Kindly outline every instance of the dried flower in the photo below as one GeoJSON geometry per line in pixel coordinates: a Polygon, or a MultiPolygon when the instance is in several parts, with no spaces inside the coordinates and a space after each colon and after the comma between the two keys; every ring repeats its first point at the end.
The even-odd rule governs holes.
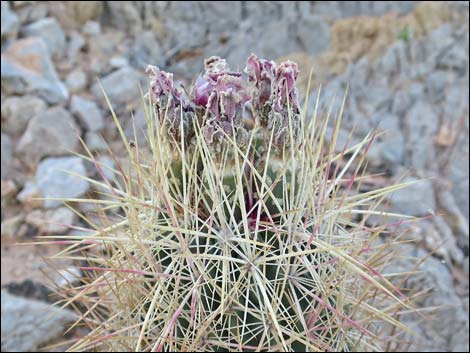
{"type": "Polygon", "coordinates": [[[194,109],[189,101],[182,96],[174,86],[173,74],[165,72],[154,66],[148,65],[146,72],[150,77],[149,90],[151,95],[152,101],[155,105],[156,112],[159,119],[167,129],[168,134],[178,141],[180,140],[181,122],[183,118],[183,129],[185,139],[189,139],[191,133],[192,121],[195,117],[194,109]]]}
{"type": "Polygon", "coordinates": [[[248,80],[252,87],[251,92],[251,103],[254,113],[260,124],[269,130],[274,129],[274,141],[275,146],[280,147],[288,141],[289,133],[289,129],[292,128],[295,139],[300,124],[299,112],[298,95],[296,86],[296,82],[298,75],[298,65],[290,61],[283,62],[278,66],[272,61],[260,59],[253,53],[248,59],[245,71],[248,75],[248,80]]]}

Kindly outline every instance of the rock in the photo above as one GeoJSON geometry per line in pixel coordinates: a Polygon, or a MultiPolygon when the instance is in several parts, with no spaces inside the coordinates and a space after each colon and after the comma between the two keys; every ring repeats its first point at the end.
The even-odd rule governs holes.
{"type": "MultiPolygon", "coordinates": [[[[107,179],[110,182],[112,182],[114,178],[114,171],[115,165],[114,161],[111,157],[104,155],[105,156],[100,156],[97,160],[98,163],[101,169],[103,174],[107,179]]],[[[98,180],[102,179],[102,175],[98,176],[98,180]]]]}
{"type": "Polygon", "coordinates": [[[60,288],[65,288],[78,282],[82,274],[79,268],[71,267],[69,268],[59,270],[54,280],[55,285],[60,288]]]}
{"type": "Polygon", "coordinates": [[[7,39],[14,39],[16,36],[20,25],[18,17],[10,8],[9,3],[5,1],[1,1],[1,40],[7,39]]]}
{"type": "Polygon", "coordinates": [[[85,142],[88,148],[93,151],[102,151],[106,150],[106,145],[103,140],[101,136],[95,132],[91,131],[90,131],[85,134],[85,142]]]}
{"type": "Polygon", "coordinates": [[[453,81],[452,85],[448,84],[443,90],[445,94],[443,105],[443,114],[446,121],[453,123],[463,119],[463,117],[468,116],[468,109],[469,105],[467,101],[469,93],[469,82],[461,81],[453,81]]]}
{"type": "Polygon", "coordinates": [[[33,299],[48,303],[54,304],[56,300],[53,296],[53,294],[51,290],[43,284],[40,283],[29,278],[25,279],[7,283],[3,288],[8,291],[9,294],[22,297],[26,299],[33,299]]]}
{"type": "Polygon", "coordinates": [[[83,25],[82,31],[85,35],[92,36],[97,35],[101,33],[101,26],[99,22],[93,21],[87,21],[84,26],[83,25]]]}
{"type": "Polygon", "coordinates": [[[131,2],[108,1],[107,6],[108,4],[108,10],[106,13],[112,25],[116,28],[124,32],[128,33],[135,34],[139,33],[142,29],[142,20],[139,13],[138,8],[131,2]]]}
{"type": "Polygon", "coordinates": [[[302,18],[297,24],[297,35],[304,48],[305,51],[310,54],[316,54],[320,53],[324,51],[328,48],[330,40],[330,30],[329,26],[324,17],[312,15],[308,17],[302,18]]]}
{"type": "Polygon", "coordinates": [[[407,139],[410,155],[410,165],[418,169],[425,169],[435,159],[434,150],[432,139],[433,135],[437,133],[438,127],[439,119],[432,105],[423,100],[418,100],[411,108],[406,115],[405,122],[408,134],[407,139]]]}
{"type": "Polygon", "coordinates": [[[68,41],[67,56],[71,63],[76,63],[80,52],[85,46],[86,45],[86,41],[84,37],[76,31],[73,31],[68,34],[68,41]]]}
{"type": "Polygon", "coordinates": [[[412,337],[405,337],[403,341],[411,341],[408,351],[451,351],[468,351],[468,306],[466,309],[464,303],[456,294],[453,283],[453,277],[446,264],[433,257],[422,260],[428,256],[427,252],[407,244],[402,244],[398,250],[399,258],[384,272],[401,273],[406,272],[410,273],[407,280],[400,287],[415,294],[421,291],[427,292],[414,299],[414,304],[419,307],[434,308],[426,310],[426,320],[423,320],[422,314],[405,315],[401,321],[417,334],[412,337]]]}
{"type": "Polygon", "coordinates": [[[404,15],[412,11],[415,8],[417,1],[405,1],[383,2],[370,1],[354,2],[341,2],[328,1],[324,2],[314,2],[312,12],[333,18],[343,18],[359,16],[381,16],[389,12],[395,12],[400,15],[404,15]]]}
{"type": "Polygon", "coordinates": [[[383,141],[381,142],[382,148],[382,157],[384,164],[392,168],[392,169],[399,165],[402,165],[404,160],[405,154],[405,138],[400,130],[394,130],[385,135],[383,141]]]}
{"type": "Polygon", "coordinates": [[[64,29],[76,29],[81,27],[86,23],[91,20],[99,19],[105,6],[103,2],[99,1],[70,1],[66,2],[55,2],[49,6],[50,15],[56,18],[61,24],[64,29]]]}
{"type": "MultiPolygon", "coordinates": [[[[113,106],[121,106],[137,100],[140,96],[139,85],[140,82],[141,87],[145,87],[145,79],[141,73],[130,67],[124,67],[102,78],[101,82],[104,91],[107,95],[110,101],[113,106]]],[[[107,107],[106,101],[98,83],[95,83],[91,89],[94,96],[100,99],[102,106],[107,107]]]]}
{"type": "Polygon", "coordinates": [[[91,131],[96,131],[101,130],[104,126],[104,119],[101,111],[98,106],[95,102],[76,95],[74,95],[71,100],[70,107],[70,111],[78,118],[80,123],[86,130],[91,131]]]}
{"type": "Polygon", "coordinates": [[[112,68],[115,69],[125,67],[129,65],[129,63],[127,58],[122,56],[114,56],[110,58],[109,62],[112,68]]]}
{"type": "Polygon", "coordinates": [[[27,95],[25,96],[17,97],[15,96],[7,98],[2,104],[1,119],[2,123],[1,127],[4,132],[11,135],[18,135],[24,132],[29,121],[35,116],[45,111],[47,107],[46,103],[41,98],[33,96],[27,95]]]}
{"type": "Polygon", "coordinates": [[[452,83],[455,79],[451,71],[438,70],[431,73],[427,78],[426,82],[426,86],[430,95],[434,101],[438,101],[442,99],[442,98],[446,92],[446,85],[447,87],[451,81],[452,83]]]}
{"type": "Polygon", "coordinates": [[[26,207],[33,208],[39,208],[43,206],[43,200],[36,200],[43,197],[39,189],[36,184],[28,180],[23,188],[17,195],[17,200],[21,203],[26,207]]]}
{"type": "Polygon", "coordinates": [[[80,69],[76,69],[68,74],[66,78],[65,83],[70,93],[75,93],[79,92],[84,89],[87,85],[87,77],[85,73],[81,70],[80,69]]]}
{"type": "Polygon", "coordinates": [[[155,65],[159,67],[163,67],[165,62],[164,53],[159,42],[152,31],[146,31],[142,33],[135,39],[134,50],[132,57],[132,61],[133,65],[141,69],[145,69],[149,64],[155,65]]]}
{"type": "Polygon", "coordinates": [[[432,182],[429,180],[420,180],[412,177],[408,177],[401,182],[405,183],[418,181],[416,183],[401,189],[394,192],[391,197],[391,201],[393,212],[413,216],[423,216],[427,215],[431,212],[435,211],[436,207],[433,186],[432,182]]]}
{"type": "Polygon", "coordinates": [[[460,209],[454,197],[448,187],[440,186],[436,195],[440,209],[441,207],[444,212],[445,210],[445,215],[450,225],[455,233],[459,236],[463,238],[462,243],[468,243],[469,235],[469,225],[465,216],[460,209]]]}
{"type": "Polygon", "coordinates": [[[16,195],[18,191],[16,184],[11,180],[3,180],[2,178],[0,186],[1,190],[0,189],[1,197],[2,201],[9,201],[16,196],[16,195]]]}
{"type": "Polygon", "coordinates": [[[13,238],[17,237],[18,231],[24,219],[24,215],[23,214],[19,214],[19,215],[14,216],[5,220],[1,222],[1,234],[2,240],[4,237],[9,238],[13,238]]]}
{"type": "Polygon", "coordinates": [[[12,150],[12,145],[11,138],[7,135],[3,133],[1,133],[1,179],[6,179],[9,173],[9,168],[11,164],[12,150]]]}
{"type": "Polygon", "coordinates": [[[34,37],[38,37],[43,39],[47,46],[51,55],[63,54],[65,50],[66,45],[65,34],[62,29],[60,25],[55,18],[48,17],[48,18],[41,19],[24,27],[22,31],[26,36],[34,37]]]}
{"type": "Polygon", "coordinates": [[[440,68],[449,69],[456,69],[461,71],[468,70],[469,63],[468,56],[468,48],[466,49],[458,42],[444,52],[444,54],[439,58],[438,65],[440,68]]]}
{"type": "Polygon", "coordinates": [[[401,89],[396,91],[395,92],[392,103],[391,110],[390,112],[401,117],[405,115],[409,108],[412,102],[411,98],[408,93],[407,91],[401,89]]]}
{"type": "Polygon", "coordinates": [[[405,139],[400,129],[400,119],[397,115],[389,113],[380,113],[373,117],[373,122],[378,127],[379,131],[384,133],[376,143],[381,148],[377,158],[379,159],[381,164],[393,169],[402,164],[405,156],[405,139]]]}
{"type": "Polygon", "coordinates": [[[61,310],[46,303],[35,300],[31,300],[12,295],[3,289],[1,292],[1,338],[2,336],[1,347],[2,351],[37,351],[41,346],[58,337],[64,332],[67,324],[76,320],[77,318],[75,314],[67,310],[61,310]]]}
{"type": "Polygon", "coordinates": [[[76,150],[78,146],[78,139],[77,135],[78,129],[72,117],[67,111],[60,107],[55,107],[49,109],[33,118],[28,125],[27,129],[19,141],[15,152],[24,159],[23,160],[27,165],[32,166],[36,165],[40,159],[46,156],[57,156],[66,154],[76,150]]]}
{"type": "Polygon", "coordinates": [[[30,1],[14,1],[15,11],[19,18],[22,24],[27,24],[38,20],[47,16],[48,12],[48,7],[46,3],[30,1]]]}
{"type": "Polygon", "coordinates": [[[75,221],[76,217],[75,213],[68,208],[64,207],[59,208],[54,210],[50,210],[46,212],[46,220],[50,222],[47,226],[47,232],[53,234],[62,234],[67,232],[70,228],[69,226],[73,225],[74,221],[75,221]]]}
{"type": "MultiPolygon", "coordinates": [[[[89,190],[89,182],[81,178],[86,176],[86,171],[82,159],[78,157],[59,157],[57,158],[47,158],[40,163],[37,169],[35,177],[37,185],[42,195],[46,198],[76,198],[85,194],[89,190]]],[[[49,199],[44,202],[45,208],[53,208],[60,205],[63,201],[49,199]]]]}
{"type": "Polygon", "coordinates": [[[144,111],[142,107],[140,107],[132,118],[125,121],[124,130],[125,135],[128,140],[137,141],[141,145],[146,143],[147,132],[146,128],[147,124],[144,111]]]}
{"type": "Polygon", "coordinates": [[[18,95],[31,94],[37,95],[49,103],[54,104],[62,102],[68,99],[68,92],[65,86],[59,79],[49,55],[45,42],[40,38],[33,37],[21,39],[12,43],[1,57],[1,83],[3,92],[9,94],[20,94],[18,95]]]}
{"type": "Polygon", "coordinates": [[[25,219],[26,223],[38,229],[44,228],[45,216],[45,212],[41,210],[37,209],[27,214],[25,219]]]}
{"type": "Polygon", "coordinates": [[[433,218],[433,222],[436,229],[439,235],[441,243],[436,246],[431,248],[431,250],[437,248],[437,246],[441,246],[446,253],[445,259],[450,260],[459,265],[463,265],[463,263],[465,256],[462,251],[457,245],[456,240],[452,231],[452,230],[446,222],[444,218],[438,216],[433,218]]]}

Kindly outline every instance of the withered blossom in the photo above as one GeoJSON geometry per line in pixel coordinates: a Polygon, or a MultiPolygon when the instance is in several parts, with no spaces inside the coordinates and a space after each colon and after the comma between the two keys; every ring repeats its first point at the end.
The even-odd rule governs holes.
{"type": "Polygon", "coordinates": [[[196,116],[190,102],[176,89],[173,79],[173,74],[161,70],[157,67],[148,65],[146,72],[149,76],[150,80],[149,87],[149,91],[153,102],[155,106],[155,110],[159,120],[167,130],[169,136],[173,137],[176,141],[180,141],[181,119],[183,119],[183,129],[185,139],[189,139],[191,133],[192,121],[196,116]]]}
{"type": "Polygon", "coordinates": [[[298,97],[296,82],[299,70],[296,64],[290,61],[283,62],[278,67],[275,62],[259,58],[253,54],[248,58],[245,70],[248,81],[244,80],[242,73],[231,71],[225,59],[215,56],[206,59],[204,63],[205,71],[195,82],[192,88],[190,98],[177,90],[174,84],[173,75],[152,66],[148,67],[147,72],[150,77],[150,93],[160,120],[164,122],[171,136],[179,138],[181,118],[182,116],[184,131],[188,138],[192,125],[192,119],[197,118],[202,124],[202,133],[209,144],[215,143],[219,145],[225,141],[226,135],[231,136],[235,135],[237,141],[243,140],[240,136],[248,137],[248,133],[257,123],[269,136],[274,130],[274,146],[280,148],[289,141],[291,127],[294,139],[299,129],[300,119],[298,97]]]}
{"type": "Polygon", "coordinates": [[[253,54],[248,58],[245,71],[248,75],[248,80],[252,87],[251,94],[251,101],[255,118],[259,121],[260,125],[267,127],[268,130],[274,129],[274,143],[278,148],[287,143],[289,136],[290,128],[292,128],[294,139],[299,128],[300,117],[299,112],[298,95],[296,85],[296,81],[299,73],[297,65],[293,62],[289,61],[284,62],[277,66],[274,62],[259,58],[253,54]]]}

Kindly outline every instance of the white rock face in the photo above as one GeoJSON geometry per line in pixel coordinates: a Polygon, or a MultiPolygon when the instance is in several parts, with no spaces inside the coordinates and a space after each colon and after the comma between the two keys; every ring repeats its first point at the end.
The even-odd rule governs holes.
{"type": "Polygon", "coordinates": [[[45,42],[48,48],[51,55],[55,55],[63,53],[66,45],[65,33],[63,31],[60,25],[55,18],[47,17],[49,18],[44,18],[37,21],[28,25],[23,29],[23,33],[27,36],[38,37],[42,38],[45,42]]]}
{"type": "Polygon", "coordinates": [[[1,75],[2,93],[13,94],[33,94],[42,98],[51,104],[61,103],[68,99],[69,95],[67,88],[60,80],[54,66],[49,53],[48,48],[44,40],[38,37],[30,37],[22,39],[13,42],[1,56],[1,75]]]}
{"type": "Polygon", "coordinates": [[[16,153],[26,165],[35,166],[43,157],[64,155],[74,151],[78,148],[79,141],[77,135],[78,127],[69,112],[60,107],[54,107],[37,115],[30,121],[26,130],[18,142],[16,149],[16,153]]]}
{"type": "MultiPolygon", "coordinates": [[[[36,172],[36,183],[42,195],[46,198],[74,198],[79,197],[85,194],[89,188],[89,182],[80,177],[86,176],[86,170],[82,159],[78,157],[60,157],[56,158],[48,158],[42,161],[39,165],[36,172]]],[[[47,208],[53,208],[58,206],[63,202],[58,200],[45,200],[44,205],[47,208]]]]}
{"type": "Polygon", "coordinates": [[[56,338],[64,332],[67,324],[72,322],[76,319],[76,315],[68,310],[60,311],[55,307],[41,301],[27,299],[10,294],[7,291],[1,290],[1,347],[2,351],[15,351],[19,352],[34,351],[51,340],[56,338]]]}

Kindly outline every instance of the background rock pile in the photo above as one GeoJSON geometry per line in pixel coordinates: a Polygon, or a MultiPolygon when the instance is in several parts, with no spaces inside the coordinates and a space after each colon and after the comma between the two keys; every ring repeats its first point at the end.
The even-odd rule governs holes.
{"type": "MultiPolygon", "coordinates": [[[[422,272],[411,277],[406,285],[417,290],[424,288],[434,289],[419,303],[425,306],[445,306],[430,320],[413,317],[403,317],[424,337],[410,338],[411,350],[433,350],[468,351],[469,203],[469,43],[468,2],[368,2],[173,2],[169,1],[149,2],[79,1],[73,2],[23,1],[1,1],[1,220],[2,350],[33,350],[58,338],[73,315],[67,312],[55,319],[54,328],[38,323],[44,311],[53,310],[45,283],[48,268],[40,257],[54,253],[58,247],[11,246],[32,241],[34,236],[81,231],[63,226],[67,224],[83,225],[74,213],[56,200],[38,201],[34,197],[77,197],[99,195],[89,182],[63,172],[67,170],[82,176],[92,176],[95,168],[73,154],[83,151],[78,137],[82,137],[105,165],[115,165],[105,144],[119,154],[121,146],[99,85],[99,78],[129,135],[133,135],[131,109],[138,129],[144,124],[140,103],[139,85],[148,87],[144,70],[148,63],[175,73],[175,79],[190,82],[203,70],[203,58],[215,55],[225,57],[232,68],[242,70],[250,53],[278,61],[287,58],[300,63],[300,84],[305,91],[309,74],[313,70],[312,90],[315,94],[322,82],[321,104],[329,105],[336,95],[335,110],[339,109],[344,92],[349,84],[343,127],[338,145],[361,138],[373,127],[385,132],[371,150],[368,160],[372,170],[387,172],[374,180],[384,186],[404,176],[406,180],[429,178],[424,182],[397,193],[390,200],[389,210],[416,216],[436,215],[404,228],[405,238],[415,240],[414,245],[403,245],[402,258],[390,272],[397,272],[396,268],[412,270],[417,264],[408,257],[431,257],[420,268],[422,272]]],[[[64,264],[60,273],[51,274],[64,285],[78,276],[64,264]]],[[[316,94],[306,103],[313,107],[316,94]]]]}

